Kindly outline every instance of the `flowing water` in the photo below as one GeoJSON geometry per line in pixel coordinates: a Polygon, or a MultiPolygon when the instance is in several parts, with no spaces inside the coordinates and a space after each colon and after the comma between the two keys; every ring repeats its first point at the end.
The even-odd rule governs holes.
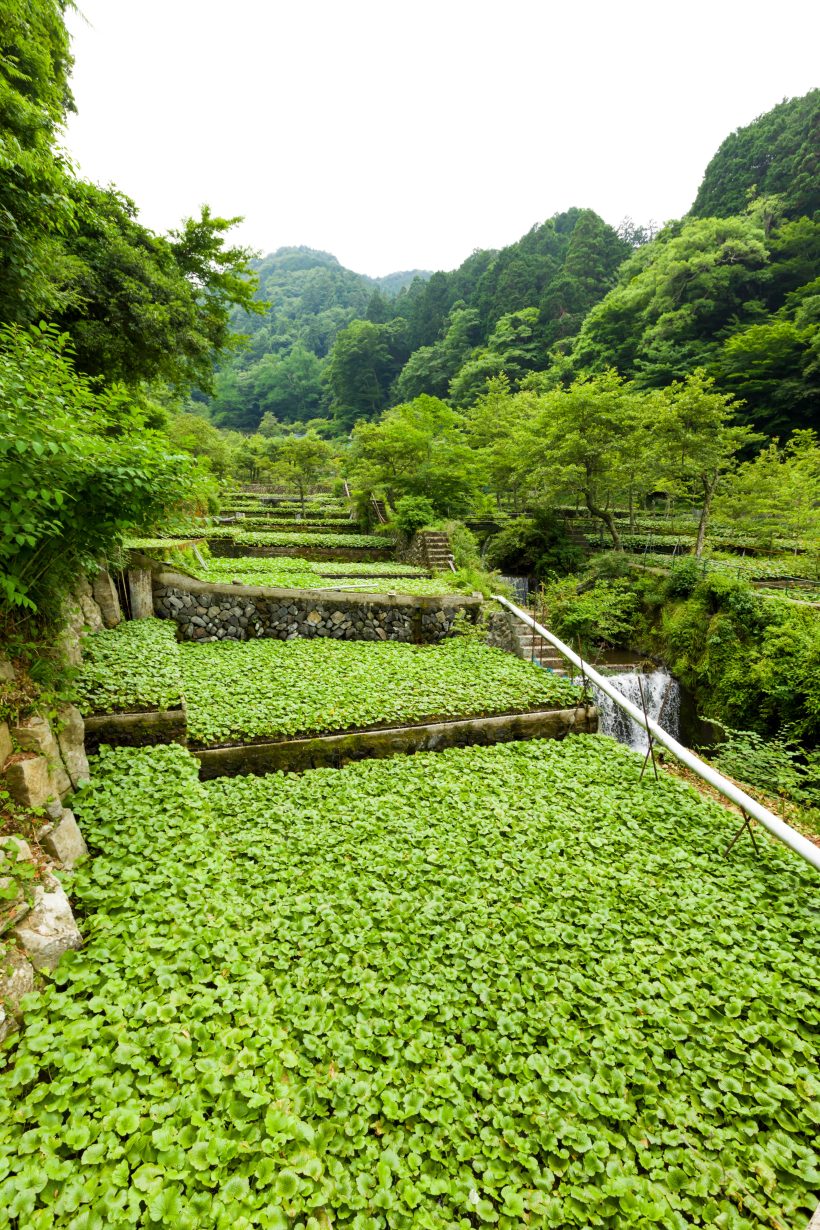
{"type": "MultiPolygon", "coordinates": [[[[638,708],[642,709],[641,688],[648,716],[653,719],[673,737],[679,738],[680,714],[680,689],[676,680],[665,670],[657,670],[650,672],[624,672],[608,676],[609,681],[630,701],[638,708]]],[[[644,753],[648,750],[647,733],[607,696],[594,688],[596,705],[599,709],[599,732],[610,735],[634,750],[644,753]]]]}
{"type": "Polygon", "coordinates": [[[525,576],[508,576],[502,575],[500,579],[511,586],[515,595],[514,600],[517,604],[526,607],[529,597],[529,579],[525,576]]]}

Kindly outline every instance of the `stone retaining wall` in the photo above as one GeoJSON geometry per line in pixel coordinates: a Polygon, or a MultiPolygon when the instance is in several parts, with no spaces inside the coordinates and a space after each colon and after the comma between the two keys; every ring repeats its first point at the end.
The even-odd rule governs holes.
{"type": "Polygon", "coordinates": [[[521,643],[515,629],[515,624],[520,622],[510,613],[502,609],[491,611],[487,619],[487,628],[486,643],[491,646],[500,648],[517,656],[522,657],[521,643]]]}
{"type": "Polygon", "coordinates": [[[434,570],[438,567],[448,567],[441,558],[442,554],[452,557],[452,549],[448,535],[438,531],[417,531],[406,544],[399,544],[396,550],[396,556],[403,562],[434,570]]]}
{"type": "MultiPolygon", "coordinates": [[[[17,830],[0,835],[0,886],[3,890],[0,954],[0,1043],[21,1026],[23,998],[38,988],[37,971],[53,971],[63,953],[83,944],[64,888],[52,873],[53,865],[69,871],[89,853],[72,811],[62,801],[89,776],[82,717],[76,708],[67,704],[48,717],[32,714],[14,724],[0,723],[0,783],[21,809],[8,817],[17,830]]],[[[87,622],[102,627],[101,613],[95,609],[88,585],[82,585],[68,612],[68,619],[58,643],[71,650],[68,662],[80,661],[77,630],[87,622]]],[[[0,654],[0,679],[13,684],[18,677],[14,664],[0,654]]]]}
{"type": "Polygon", "coordinates": [[[228,585],[196,581],[178,573],[160,572],[154,575],[154,609],[157,617],[174,619],[184,640],[253,639],[261,637],[288,640],[298,637],[329,637],[334,639],[434,643],[449,635],[458,612],[465,611],[475,620],[482,603],[481,595],[420,596],[397,594],[373,594],[228,585]]]}

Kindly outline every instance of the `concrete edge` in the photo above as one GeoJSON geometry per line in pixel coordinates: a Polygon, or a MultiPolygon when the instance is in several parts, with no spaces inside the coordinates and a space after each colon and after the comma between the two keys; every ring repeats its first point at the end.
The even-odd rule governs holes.
{"type": "Polygon", "coordinates": [[[327,589],[290,589],[200,581],[178,572],[161,571],[153,573],[153,581],[155,588],[176,588],[197,595],[216,594],[226,596],[269,599],[292,602],[297,600],[312,604],[337,601],[353,606],[375,606],[429,609],[452,608],[478,608],[484,600],[481,596],[461,594],[427,595],[403,594],[397,591],[389,594],[327,589]]]}
{"type": "Polygon", "coordinates": [[[487,746],[498,743],[543,738],[560,739],[575,733],[595,733],[598,723],[597,708],[580,706],[573,709],[532,711],[527,713],[494,715],[357,731],[218,748],[189,749],[200,762],[200,779],[205,780],[220,776],[263,774],[278,771],[296,772],[319,767],[336,767],[349,760],[387,757],[421,751],[473,745],[487,746]]]}
{"type": "Polygon", "coordinates": [[[91,715],[84,718],[86,748],[95,753],[103,743],[115,746],[146,746],[162,743],[176,742],[187,743],[187,720],[185,707],[163,711],[125,712],[91,715]]]}

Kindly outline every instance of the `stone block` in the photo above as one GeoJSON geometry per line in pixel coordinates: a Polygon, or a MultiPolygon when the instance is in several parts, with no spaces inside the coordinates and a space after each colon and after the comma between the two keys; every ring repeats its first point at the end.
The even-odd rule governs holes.
{"type": "Polygon", "coordinates": [[[5,762],[12,753],[13,747],[9,728],[6,723],[0,723],[0,769],[5,763],[5,762]]]}
{"type": "Polygon", "coordinates": [[[100,570],[92,580],[92,591],[93,597],[99,608],[106,628],[116,627],[122,620],[122,614],[117,589],[109,573],[105,570],[100,570]]]}
{"type": "Polygon", "coordinates": [[[15,678],[15,670],[10,660],[4,655],[0,655],[0,681],[14,682],[15,678]]]}
{"type": "Polygon", "coordinates": [[[0,838],[0,849],[6,858],[13,862],[28,861],[33,861],[33,855],[30,847],[27,841],[19,836],[12,834],[0,838]]]}
{"type": "Polygon", "coordinates": [[[6,955],[0,968],[0,1042],[19,1027],[21,1015],[21,1002],[24,996],[35,990],[35,977],[33,967],[27,958],[16,948],[11,948],[6,955]]]}
{"type": "Polygon", "coordinates": [[[62,796],[71,788],[71,781],[62,760],[58,743],[50,724],[46,719],[36,715],[24,720],[13,729],[13,736],[23,750],[34,752],[46,758],[53,781],[54,792],[62,796]]]}
{"type": "Polygon", "coordinates": [[[34,906],[26,918],[14,927],[16,937],[35,969],[54,970],[65,951],[82,947],[82,937],[74,919],[68,899],[62,887],[56,879],[48,877],[45,883],[36,887],[34,891],[34,906]]]}
{"type": "Polygon", "coordinates": [[[94,632],[102,630],[105,626],[100,608],[91,596],[83,594],[79,599],[79,604],[85,626],[89,631],[94,632]]]}
{"type": "Polygon", "coordinates": [[[62,760],[74,789],[91,777],[84,744],[84,722],[79,710],[73,705],[64,705],[57,712],[57,741],[62,760]]]}
{"type": "Polygon", "coordinates": [[[46,758],[42,756],[31,756],[7,765],[5,769],[5,776],[9,792],[15,801],[25,807],[36,808],[45,806],[48,801],[54,798],[56,791],[46,758]]]}
{"type": "Polygon", "coordinates": [[[71,869],[82,859],[88,856],[88,850],[72,810],[65,809],[56,824],[49,826],[40,833],[40,843],[45,850],[65,867],[71,869]]]}

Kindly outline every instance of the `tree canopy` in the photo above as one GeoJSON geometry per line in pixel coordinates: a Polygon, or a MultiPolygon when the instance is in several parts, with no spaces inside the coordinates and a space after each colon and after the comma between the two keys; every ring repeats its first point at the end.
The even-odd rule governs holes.
{"type": "Polygon", "coordinates": [[[747,126],[741,127],[727,137],[708,165],[691,210],[693,217],[725,217],[743,212],[752,198],[770,195],[779,195],[787,217],[812,216],[820,209],[820,89],[814,89],[804,96],[785,100],[747,126]]]}

